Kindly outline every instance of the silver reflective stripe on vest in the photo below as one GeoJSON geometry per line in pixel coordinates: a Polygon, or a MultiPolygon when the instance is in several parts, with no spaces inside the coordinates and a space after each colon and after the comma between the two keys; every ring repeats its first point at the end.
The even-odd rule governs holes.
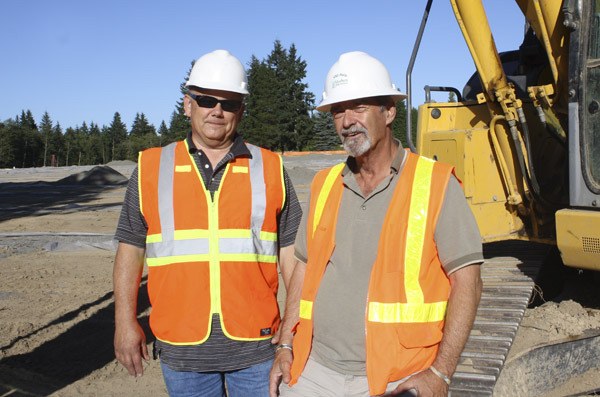
{"type": "Polygon", "coordinates": [[[155,258],[188,255],[209,254],[209,245],[208,238],[199,238],[197,239],[175,240],[168,240],[161,242],[147,244],[148,250],[151,248],[152,252],[147,254],[147,258],[155,258]]]}
{"type": "Polygon", "coordinates": [[[158,200],[161,228],[161,232],[163,236],[163,240],[174,240],[174,216],[173,209],[174,205],[173,198],[174,168],[174,163],[176,143],[172,143],[163,149],[161,152],[158,187],[158,200]]]}
{"type": "Polygon", "coordinates": [[[260,240],[258,236],[253,237],[255,238],[221,238],[219,241],[219,249],[221,254],[238,254],[236,253],[251,254],[256,253],[262,255],[276,256],[277,252],[277,248],[278,246],[277,241],[272,241],[260,240]]]}
{"type": "Polygon", "coordinates": [[[174,231],[173,194],[175,151],[177,143],[175,142],[168,145],[161,150],[158,184],[158,206],[161,228],[162,242],[152,243],[147,243],[147,257],[157,257],[168,256],[169,254],[174,255],[175,248],[171,243],[174,239],[174,231]]]}
{"type": "Polygon", "coordinates": [[[247,146],[251,153],[252,158],[249,162],[249,170],[251,182],[252,198],[252,209],[251,228],[253,231],[255,236],[260,236],[260,232],[265,219],[266,203],[266,186],[264,178],[263,163],[261,149],[253,145],[248,144],[247,146]]]}
{"type": "Polygon", "coordinates": [[[252,196],[251,230],[223,230],[219,237],[218,252],[210,252],[208,231],[179,231],[175,232],[173,194],[174,186],[175,152],[176,142],[163,148],[160,160],[158,190],[158,205],[162,233],[158,242],[147,242],[146,255],[149,259],[148,266],[170,264],[169,257],[175,262],[183,262],[186,256],[193,256],[192,261],[198,260],[198,255],[216,255],[217,260],[224,260],[276,262],[278,245],[276,235],[272,233],[263,233],[264,237],[261,240],[261,229],[265,221],[266,205],[266,188],[264,176],[262,153],[258,147],[251,145],[247,145],[252,155],[249,164],[249,175],[251,184],[252,196]],[[183,237],[181,232],[187,232],[183,237]]]}

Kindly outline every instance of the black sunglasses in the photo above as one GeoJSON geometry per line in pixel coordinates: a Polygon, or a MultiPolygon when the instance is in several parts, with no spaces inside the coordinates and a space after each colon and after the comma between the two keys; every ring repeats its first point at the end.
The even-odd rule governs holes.
{"type": "Polygon", "coordinates": [[[216,98],[211,96],[202,95],[198,95],[191,93],[187,93],[191,98],[195,100],[198,106],[205,108],[214,108],[219,102],[223,110],[229,112],[237,112],[242,106],[242,101],[234,100],[220,100],[216,98]]]}

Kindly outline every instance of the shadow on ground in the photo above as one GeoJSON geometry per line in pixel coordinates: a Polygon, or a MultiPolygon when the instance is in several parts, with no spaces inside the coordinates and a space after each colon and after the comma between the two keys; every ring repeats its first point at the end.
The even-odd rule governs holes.
{"type": "MultiPolygon", "coordinates": [[[[89,318],[79,322],[62,334],[27,353],[6,357],[0,361],[0,395],[21,396],[45,396],[57,391],[85,377],[114,360],[113,340],[114,328],[114,302],[99,310],[89,318]]],[[[71,312],[67,313],[48,324],[26,335],[20,336],[2,349],[12,346],[18,343],[26,343],[27,338],[53,326],[72,320],[85,311],[108,300],[112,300],[112,291],[93,302],[88,303],[71,312]]],[[[139,290],[138,307],[139,312],[143,312],[150,306],[145,281],[139,290]]],[[[148,318],[145,316],[139,319],[148,341],[153,338],[149,328],[148,318]]]]}
{"type": "Polygon", "coordinates": [[[99,210],[116,205],[118,203],[100,204],[89,204],[108,191],[120,188],[127,184],[127,178],[118,172],[107,166],[97,166],[90,170],[74,174],[55,182],[50,182],[0,183],[0,222],[12,219],[55,212],[67,213],[84,210],[99,210]]]}

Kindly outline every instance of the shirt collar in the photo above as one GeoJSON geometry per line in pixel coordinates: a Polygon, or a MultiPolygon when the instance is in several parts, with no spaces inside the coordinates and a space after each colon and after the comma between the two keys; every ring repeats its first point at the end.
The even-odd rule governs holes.
{"type": "MultiPolygon", "coordinates": [[[[232,154],[234,158],[239,157],[243,157],[245,156],[251,158],[251,153],[244,142],[243,138],[238,134],[236,133],[231,147],[229,153],[232,154]]],[[[194,154],[201,150],[196,147],[193,141],[191,132],[188,132],[186,139],[189,149],[189,154],[194,154]]]]}

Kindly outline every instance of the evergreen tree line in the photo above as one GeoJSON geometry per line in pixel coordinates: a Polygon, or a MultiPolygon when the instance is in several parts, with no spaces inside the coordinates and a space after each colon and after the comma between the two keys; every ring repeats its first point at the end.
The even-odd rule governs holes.
{"type": "MultiPolygon", "coordinates": [[[[180,98],[176,104],[168,126],[163,120],[158,128],[149,123],[144,113],[137,113],[130,130],[123,122],[119,112],[115,112],[109,126],[83,122],[81,126],[63,128],[58,122],[54,123],[46,111],[38,125],[29,109],[11,119],[0,122],[0,168],[105,164],[117,160],[128,160],[137,161],[138,151],[151,147],[162,146],[185,137],[190,129],[190,123],[183,110],[183,102],[180,98]]],[[[314,111],[315,98],[304,82],[307,63],[298,54],[294,44],[285,49],[277,39],[271,53],[261,60],[253,55],[247,69],[250,95],[246,98],[244,116],[238,130],[246,141],[278,152],[315,150],[319,151],[340,149],[340,142],[334,129],[331,114],[314,111]]],[[[394,135],[405,144],[406,106],[399,101],[397,116],[393,125],[394,135]]],[[[416,130],[417,114],[413,107],[412,111],[413,137],[416,130]]],[[[183,95],[191,67],[180,88],[183,95]]]]}

